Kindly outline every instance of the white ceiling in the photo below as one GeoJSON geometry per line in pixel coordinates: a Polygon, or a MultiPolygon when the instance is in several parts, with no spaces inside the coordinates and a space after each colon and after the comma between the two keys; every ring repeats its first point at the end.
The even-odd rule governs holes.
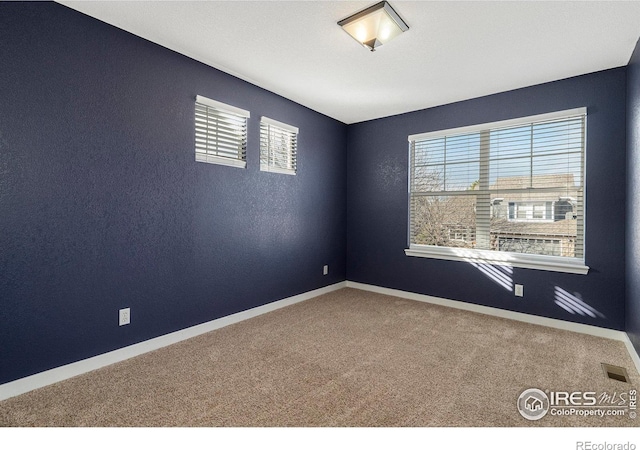
{"type": "Polygon", "coordinates": [[[408,25],[409,30],[372,53],[363,48],[337,25],[338,21],[376,2],[367,1],[64,1],[60,3],[243,79],[348,124],[421,109],[610,68],[626,65],[640,35],[640,1],[512,1],[389,1],[408,25]]]}

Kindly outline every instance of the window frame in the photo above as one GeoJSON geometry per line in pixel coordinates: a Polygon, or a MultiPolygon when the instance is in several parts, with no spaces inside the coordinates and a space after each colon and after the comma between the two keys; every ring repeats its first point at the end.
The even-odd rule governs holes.
{"type": "MultiPolygon", "coordinates": [[[[240,118],[244,118],[244,133],[242,147],[238,152],[239,156],[236,158],[217,155],[215,154],[199,152],[197,143],[198,129],[198,125],[196,120],[197,111],[194,115],[194,126],[196,139],[195,144],[195,161],[200,162],[221,165],[239,168],[246,168],[247,163],[246,159],[246,155],[248,135],[248,120],[250,117],[250,112],[246,110],[198,95],[195,97],[195,109],[197,110],[197,104],[222,112],[223,114],[230,115],[240,118]]],[[[209,135],[207,133],[207,140],[209,135]]]]}
{"type": "MultiPolygon", "coordinates": [[[[411,144],[416,141],[441,138],[457,135],[469,134],[499,128],[513,127],[529,123],[549,121],[581,115],[585,115],[582,163],[582,174],[586,176],[587,140],[586,120],[587,112],[586,107],[572,109],[493,122],[417,134],[408,136],[409,145],[408,200],[408,230],[407,235],[408,247],[405,251],[406,256],[421,257],[454,261],[462,261],[474,264],[485,264],[506,266],[578,274],[588,274],[589,268],[585,263],[586,248],[585,244],[582,258],[509,252],[492,250],[461,248],[416,244],[411,243],[411,202],[412,198],[411,185],[412,180],[411,159],[411,144]]],[[[583,201],[583,215],[584,219],[583,240],[586,240],[586,178],[582,178],[583,201]]]]}
{"type": "Polygon", "coordinates": [[[262,115],[260,123],[260,171],[284,174],[289,175],[296,175],[297,171],[297,143],[299,131],[297,127],[263,116],[262,115]],[[272,127],[277,132],[287,135],[292,135],[286,148],[287,152],[285,156],[288,160],[288,168],[278,167],[271,164],[273,148],[270,141],[270,136],[267,136],[268,141],[265,147],[263,132],[270,133],[272,127]],[[265,152],[267,153],[265,158],[265,152]]]}

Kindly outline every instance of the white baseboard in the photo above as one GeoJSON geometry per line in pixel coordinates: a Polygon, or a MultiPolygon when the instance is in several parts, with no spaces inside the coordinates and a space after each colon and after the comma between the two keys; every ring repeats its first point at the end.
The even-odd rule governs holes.
{"type": "Polygon", "coordinates": [[[524,322],[616,340],[624,342],[637,370],[640,374],[640,358],[625,332],[569,322],[452,300],[349,281],[345,281],[284,299],[204,323],[80,361],[52,369],[7,383],[0,385],[0,401],[82,374],[209,332],[242,321],[346,287],[352,288],[460,309],[524,322]]]}
{"type": "Polygon", "coordinates": [[[346,287],[346,282],[340,282],[335,284],[260,306],[161,336],[106,353],[39,373],[0,385],[0,401],[79,375],[179,342],[229,325],[233,324],[300,302],[346,287]]]}
{"type": "Polygon", "coordinates": [[[624,333],[624,337],[623,342],[624,342],[626,346],[630,356],[634,363],[639,373],[640,373],[640,356],[633,345],[631,341],[626,333],[624,333]]]}
{"type": "Polygon", "coordinates": [[[616,340],[624,342],[638,372],[640,373],[640,359],[626,333],[622,331],[614,330],[588,325],[570,322],[495,308],[420,294],[350,281],[346,281],[347,287],[433,304],[510,319],[533,324],[580,333],[616,340]]]}

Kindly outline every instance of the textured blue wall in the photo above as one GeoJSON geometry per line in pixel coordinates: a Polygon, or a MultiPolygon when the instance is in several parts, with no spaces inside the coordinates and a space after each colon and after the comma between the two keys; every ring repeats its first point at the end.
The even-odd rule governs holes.
{"type": "Polygon", "coordinates": [[[406,114],[351,125],[348,130],[347,231],[347,279],[375,285],[620,330],[625,326],[625,157],[626,153],[625,120],[626,68],[619,68],[406,114]],[[431,131],[538,114],[587,106],[587,182],[586,263],[592,268],[587,276],[526,269],[513,269],[512,282],[524,285],[524,298],[518,298],[495,282],[490,276],[467,263],[405,256],[408,229],[407,186],[408,135],[431,131]],[[555,289],[562,289],[601,313],[604,317],[570,314],[555,303],[555,289]]]}
{"type": "Polygon", "coordinates": [[[346,240],[346,125],[221,72],[57,4],[1,3],[0,11],[0,383],[5,382],[303,292],[345,280],[346,240]],[[250,111],[247,166],[245,170],[194,162],[194,100],[197,93],[250,111]],[[300,127],[297,176],[259,172],[259,119],[263,115],[300,127]],[[117,310],[131,306],[132,325],[118,328],[117,310]],[[322,276],[322,265],[330,264],[330,275],[322,276]]]}
{"type": "Polygon", "coordinates": [[[627,281],[626,324],[626,331],[637,352],[640,353],[640,205],[640,41],[638,41],[627,69],[627,147],[628,156],[627,193],[628,198],[627,209],[627,281]]]}

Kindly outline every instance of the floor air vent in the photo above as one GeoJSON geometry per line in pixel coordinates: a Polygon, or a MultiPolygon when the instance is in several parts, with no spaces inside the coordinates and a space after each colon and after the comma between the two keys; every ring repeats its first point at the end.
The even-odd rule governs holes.
{"type": "Polygon", "coordinates": [[[602,367],[607,378],[627,383],[629,382],[628,374],[625,368],[604,363],[601,363],[602,367]]]}

